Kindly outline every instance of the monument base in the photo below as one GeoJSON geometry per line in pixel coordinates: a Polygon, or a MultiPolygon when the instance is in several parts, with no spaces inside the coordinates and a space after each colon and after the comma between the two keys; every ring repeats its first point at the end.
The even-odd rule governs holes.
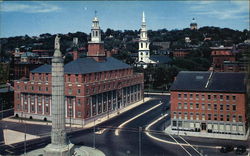
{"type": "Polygon", "coordinates": [[[61,152],[62,156],[96,156],[105,156],[105,154],[101,151],[100,150],[85,146],[78,146],[71,144],[67,145],[67,146],[66,150],[65,148],[56,149],[52,148],[51,144],[50,144],[43,148],[28,152],[28,153],[21,155],[24,156],[57,156],[60,154],[57,154],[61,152]]]}
{"type": "Polygon", "coordinates": [[[73,155],[74,151],[74,145],[72,144],[65,145],[61,146],[53,145],[54,144],[51,144],[47,145],[44,149],[44,155],[49,156],[66,156],[73,155]]]}

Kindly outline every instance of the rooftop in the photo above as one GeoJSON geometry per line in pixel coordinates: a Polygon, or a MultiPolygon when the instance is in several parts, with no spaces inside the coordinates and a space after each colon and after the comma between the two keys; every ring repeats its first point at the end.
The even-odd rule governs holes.
{"type": "Polygon", "coordinates": [[[226,55],[229,56],[234,54],[230,51],[218,50],[219,51],[216,50],[214,51],[212,51],[211,55],[216,55],[216,56],[220,55],[224,56],[226,55]]]}
{"type": "Polygon", "coordinates": [[[188,91],[209,92],[226,92],[241,93],[245,93],[246,91],[246,80],[245,82],[246,74],[244,73],[224,72],[195,71],[182,71],[177,75],[176,79],[170,89],[172,91],[188,91]]]}
{"type": "Polygon", "coordinates": [[[154,55],[150,56],[150,59],[158,63],[164,64],[167,63],[171,62],[173,60],[171,58],[165,55],[154,55]]]}
{"type": "MultiPolygon", "coordinates": [[[[132,68],[132,67],[124,63],[123,62],[112,57],[110,57],[106,58],[106,61],[100,62],[95,61],[93,58],[85,57],[87,58],[80,58],[74,61],[69,62],[69,63],[64,66],[64,72],[67,74],[82,74],[98,72],[106,71],[117,70],[123,69],[132,68]]],[[[51,65],[45,64],[31,71],[33,73],[51,73],[51,65]]]]}

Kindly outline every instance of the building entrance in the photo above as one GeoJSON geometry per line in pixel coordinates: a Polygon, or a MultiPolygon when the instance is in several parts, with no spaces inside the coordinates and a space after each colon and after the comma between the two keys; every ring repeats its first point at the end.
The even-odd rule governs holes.
{"type": "Polygon", "coordinates": [[[202,123],[201,126],[201,130],[206,130],[206,126],[207,128],[206,123],[202,123]]]}

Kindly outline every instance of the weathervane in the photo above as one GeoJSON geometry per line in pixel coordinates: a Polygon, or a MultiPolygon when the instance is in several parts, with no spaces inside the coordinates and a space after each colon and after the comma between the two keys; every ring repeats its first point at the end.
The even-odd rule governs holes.
{"type": "Polygon", "coordinates": [[[95,14],[95,18],[96,17],[97,11],[95,9],[95,13],[94,11],[95,14]]]}

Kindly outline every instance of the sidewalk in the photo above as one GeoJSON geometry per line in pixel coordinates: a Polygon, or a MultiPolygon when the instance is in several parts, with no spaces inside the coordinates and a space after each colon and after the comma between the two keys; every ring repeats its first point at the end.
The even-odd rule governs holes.
{"type": "Polygon", "coordinates": [[[144,95],[150,94],[151,95],[170,95],[170,93],[168,91],[167,93],[165,92],[161,93],[157,92],[145,92],[144,95]]]}
{"type": "MultiPolygon", "coordinates": [[[[118,115],[130,110],[130,109],[134,108],[152,99],[153,98],[148,97],[146,98],[144,98],[144,102],[142,100],[119,110],[111,112],[107,115],[100,117],[101,116],[94,118],[90,119],[90,122],[89,122],[84,125],[71,124],[72,129],[73,128],[77,128],[78,131],[80,129],[78,128],[84,129],[89,128],[94,126],[94,119],[95,121],[95,125],[99,124],[112,118],[118,116],[118,115]]],[[[5,144],[9,144],[16,143],[23,141],[24,141],[24,133],[11,130],[7,129],[4,129],[4,136],[5,144]],[[14,137],[9,137],[7,136],[12,136],[14,137]],[[19,136],[20,137],[15,137],[15,136],[19,136]]],[[[50,125],[50,127],[52,123],[51,122],[37,121],[27,120],[23,120],[21,123],[21,120],[17,118],[17,119],[10,118],[6,118],[2,120],[5,121],[19,123],[33,124],[40,125],[50,125]]],[[[29,137],[26,137],[26,140],[34,139],[40,137],[38,136],[28,134],[25,134],[29,137]]],[[[70,124],[66,124],[67,127],[70,127],[70,124]]]]}
{"type": "Polygon", "coordinates": [[[222,134],[211,133],[201,132],[197,132],[181,131],[173,130],[172,131],[171,126],[169,126],[165,129],[165,133],[173,135],[179,135],[186,136],[199,137],[208,138],[223,139],[240,140],[247,140],[249,135],[249,131],[248,129],[247,135],[241,136],[243,135],[238,135],[222,134]]]}
{"type": "Polygon", "coordinates": [[[5,145],[8,145],[16,143],[23,141],[25,141],[25,136],[26,138],[26,140],[37,139],[35,138],[40,138],[40,137],[35,135],[27,134],[20,132],[12,130],[6,129],[2,130],[4,131],[4,141],[5,145]]]}
{"type": "MultiPolygon", "coordinates": [[[[110,119],[116,116],[129,110],[142,104],[152,99],[153,98],[147,97],[143,100],[139,101],[124,108],[109,113],[109,117],[106,115],[102,117],[96,117],[96,119],[95,124],[98,124],[110,119]],[[120,113],[117,113],[118,112],[120,113]]],[[[93,121],[88,123],[84,125],[82,125],[71,123],[71,127],[80,128],[86,128],[93,127],[94,125],[94,118],[89,120],[93,120],[93,121]]],[[[41,121],[23,120],[26,124],[30,124],[45,125],[49,125],[53,124],[51,122],[47,122],[41,121]]],[[[20,123],[21,119],[15,118],[17,119],[10,118],[6,118],[2,120],[5,121],[20,123]]],[[[70,127],[70,124],[68,123],[67,122],[66,127],[70,127]]]]}

